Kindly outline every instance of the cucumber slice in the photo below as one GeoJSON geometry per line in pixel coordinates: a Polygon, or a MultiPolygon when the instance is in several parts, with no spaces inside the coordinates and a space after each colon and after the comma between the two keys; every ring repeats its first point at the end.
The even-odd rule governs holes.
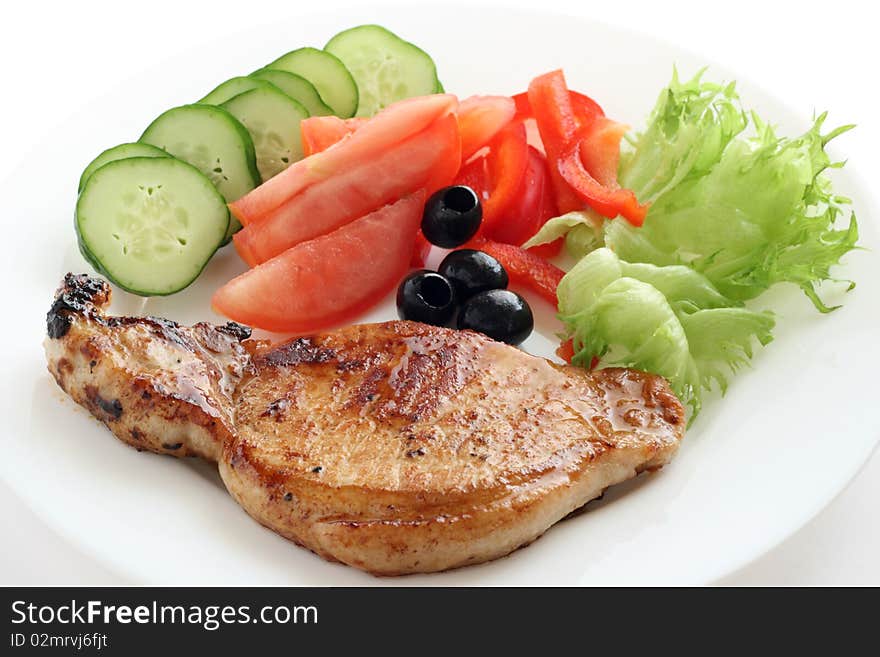
{"type": "Polygon", "coordinates": [[[435,92],[436,93],[441,94],[445,93],[445,89],[444,86],[440,80],[438,79],[436,83],[435,92]]]}
{"type": "Polygon", "coordinates": [[[88,260],[104,275],[120,287],[141,296],[168,295],[185,288],[196,279],[224,238],[228,228],[229,214],[223,198],[208,178],[191,165],[171,157],[134,157],[110,162],[98,168],[87,181],[76,205],[75,224],[81,249],[88,260]]]}
{"type": "Polygon", "coordinates": [[[212,105],[221,105],[231,98],[254,88],[260,86],[260,81],[254,78],[247,76],[239,76],[227,80],[222,83],[197,102],[212,105]]]}
{"type": "Polygon", "coordinates": [[[265,81],[274,85],[288,96],[302,104],[311,116],[324,116],[333,114],[333,110],[324,103],[314,86],[307,80],[299,75],[287,71],[265,68],[254,72],[250,77],[265,81]]]}
{"type": "Polygon", "coordinates": [[[245,126],[250,134],[255,148],[257,166],[262,179],[267,180],[285,169],[294,162],[302,159],[303,155],[300,130],[300,122],[309,116],[308,111],[298,102],[289,97],[272,85],[266,84],[266,86],[252,89],[230,99],[222,105],[245,126]]]}
{"type": "Polygon", "coordinates": [[[438,81],[436,67],[432,59],[420,48],[403,40],[388,30],[378,25],[364,25],[340,32],[327,43],[324,49],[339,58],[349,70],[357,83],[359,98],[357,116],[371,116],[389,104],[408,97],[432,94],[436,92],[438,81]]]}
{"type": "MultiPolygon", "coordinates": [[[[192,104],[171,109],[161,115],[150,124],[139,141],[159,147],[176,157],[193,165],[210,179],[227,202],[235,201],[262,182],[257,168],[253,142],[246,128],[225,109],[205,104],[192,104]]],[[[239,221],[233,218],[230,222],[228,238],[241,228],[239,221]]]]}
{"type": "Polygon", "coordinates": [[[280,57],[271,63],[265,68],[276,70],[283,70],[303,77],[315,87],[324,103],[330,107],[337,116],[344,118],[353,116],[358,107],[358,88],[350,72],[338,58],[324,51],[308,47],[292,51],[280,57]]]}
{"type": "Polygon", "coordinates": [[[81,176],[78,186],[78,192],[81,192],[92,173],[103,165],[116,160],[132,157],[167,157],[170,155],[161,149],[145,143],[134,142],[117,145],[102,152],[86,167],[81,176]]]}

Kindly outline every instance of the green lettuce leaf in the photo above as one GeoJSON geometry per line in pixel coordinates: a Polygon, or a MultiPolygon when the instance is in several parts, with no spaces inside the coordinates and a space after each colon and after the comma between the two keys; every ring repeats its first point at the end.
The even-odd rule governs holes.
{"type": "MultiPolygon", "coordinates": [[[[703,273],[725,296],[739,300],[752,299],[776,283],[787,282],[800,286],[821,312],[831,311],[818,297],[815,286],[831,277],[830,268],[857,245],[858,227],[853,214],[844,227],[835,226],[849,200],[835,195],[825,171],[834,166],[824,149],[830,140],[853,126],[845,126],[825,135],[820,132],[826,115],[822,114],[805,134],[793,139],[777,136],[774,129],[754,114],[750,116],[755,135],[729,138],[730,130],[722,130],[716,140],[724,145],[720,150],[695,144],[688,138],[692,130],[672,132],[661,130],[669,122],[677,125],[680,115],[677,104],[660,99],[647,131],[636,139],[635,148],[621,165],[620,184],[632,187],[641,200],[654,200],[641,229],[619,220],[605,223],[605,243],[624,259],[661,265],[686,264],[703,273]],[[681,174],[688,158],[674,157],[666,174],[658,172],[648,181],[644,171],[662,164],[655,153],[658,132],[670,138],[663,147],[678,153],[693,150],[692,161],[700,164],[681,174]],[[657,184],[657,179],[673,182],[669,185],[657,184]]],[[[735,96],[724,96],[719,107],[707,114],[718,116],[728,115],[735,96]]],[[[707,94],[714,94],[710,106],[721,99],[713,85],[707,94]]]]}
{"type": "Polygon", "coordinates": [[[689,267],[677,265],[659,267],[651,264],[625,262],[608,248],[599,248],[580,260],[562,280],[557,290],[560,315],[574,344],[573,363],[588,366],[593,356],[600,356],[600,366],[624,366],[654,372],[667,378],[676,394],[691,407],[691,421],[700,413],[702,391],[717,384],[723,392],[727,386],[727,376],[749,362],[754,342],[768,344],[775,321],[771,314],[748,310],[719,292],[706,277],[689,267]]]}
{"type": "Polygon", "coordinates": [[[597,214],[578,211],[550,221],[528,244],[539,243],[565,235],[568,251],[577,258],[606,245],[627,261],[664,265],[685,264],[704,274],[723,295],[741,301],[751,299],[777,283],[787,282],[799,286],[821,312],[832,310],[818,297],[817,286],[832,278],[831,270],[847,252],[857,248],[858,228],[855,215],[846,216],[849,200],[834,193],[827,171],[843,164],[832,163],[825,149],[830,140],[853,127],[847,125],[823,135],[824,114],[818,117],[811,128],[797,138],[781,137],[757,115],[744,113],[733,84],[721,85],[703,80],[703,71],[685,83],[675,73],[669,86],[662,91],[645,130],[629,140],[631,146],[621,154],[619,184],[634,191],[641,202],[652,203],[643,227],[637,228],[620,219],[604,221],[604,236],[596,231],[597,214]]]}
{"type": "Polygon", "coordinates": [[[573,211],[547,221],[535,235],[522,245],[523,249],[552,242],[561,237],[565,237],[565,245],[568,252],[573,258],[580,258],[592,251],[604,245],[604,218],[589,209],[580,211],[573,211]]]}
{"type": "Polygon", "coordinates": [[[567,252],[573,258],[579,259],[596,249],[604,246],[604,231],[595,229],[594,227],[586,225],[576,225],[570,229],[566,235],[564,244],[567,252]]]}
{"type": "Polygon", "coordinates": [[[641,203],[652,203],[684,181],[706,175],[719,160],[726,147],[747,126],[747,118],[740,105],[734,83],[723,85],[701,81],[705,68],[687,82],[681,83],[675,70],[670,84],[660,94],[645,131],[630,141],[632,148],[622,152],[618,179],[622,186],[633,190],[641,203]]]}

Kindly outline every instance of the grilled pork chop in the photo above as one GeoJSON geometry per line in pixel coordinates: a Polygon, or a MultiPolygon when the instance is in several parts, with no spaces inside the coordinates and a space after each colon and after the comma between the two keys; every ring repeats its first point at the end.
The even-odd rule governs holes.
{"type": "Polygon", "coordinates": [[[602,493],[609,486],[665,464],[674,456],[684,431],[684,409],[663,378],[629,369],[605,369],[593,372],[557,365],[469,331],[456,331],[405,321],[353,326],[276,345],[249,339],[249,330],[236,324],[183,326],[158,318],[108,317],[103,312],[111,297],[108,285],[98,279],[67,274],[48,316],[46,350],[49,369],[60,386],[125,442],[140,449],[179,456],[196,455],[217,462],[226,488],[253,518],[287,538],[327,558],[382,575],[437,571],[498,558],[536,539],[554,523],[602,493]]]}

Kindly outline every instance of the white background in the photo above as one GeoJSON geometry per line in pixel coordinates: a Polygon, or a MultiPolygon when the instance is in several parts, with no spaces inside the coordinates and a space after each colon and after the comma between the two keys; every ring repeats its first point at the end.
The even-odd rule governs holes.
{"type": "MultiPolygon", "coordinates": [[[[880,171],[876,161],[880,137],[877,65],[880,57],[871,3],[855,1],[776,3],[745,0],[723,3],[666,0],[652,3],[623,0],[601,2],[554,0],[509,0],[483,4],[529,6],[581,15],[657,35],[737,71],[805,112],[832,109],[831,124],[855,122],[860,128],[845,144],[850,164],[867,176],[880,171]]],[[[193,2],[158,0],[137,4],[80,0],[61,3],[16,3],[4,8],[4,34],[0,42],[4,101],[0,106],[3,146],[0,179],[11,173],[28,149],[70,112],[102,94],[118,80],[148,68],[154,61],[245,28],[270,23],[279,16],[295,16],[302,0],[270,0],[193,2]]],[[[725,584],[880,584],[880,457],[877,453],[851,486],[809,525],[762,559],[721,581],[725,584]]],[[[121,584],[126,582],[71,547],[44,525],[1,483],[0,512],[5,527],[0,545],[0,584],[121,584]]],[[[846,436],[828,436],[833,449],[843,448],[846,436]]],[[[321,0],[321,7],[361,4],[321,0]]],[[[603,57],[584,43],[584,57],[603,57]]],[[[6,216],[7,227],[27,218],[6,216]]],[[[52,153],[45,153],[46,166],[52,166],[52,153]]],[[[862,211],[860,221],[876,220],[862,211]]],[[[431,8],[426,7],[425,21],[430,21],[431,8]]],[[[462,56],[468,57],[466,44],[462,44],[462,56]]]]}

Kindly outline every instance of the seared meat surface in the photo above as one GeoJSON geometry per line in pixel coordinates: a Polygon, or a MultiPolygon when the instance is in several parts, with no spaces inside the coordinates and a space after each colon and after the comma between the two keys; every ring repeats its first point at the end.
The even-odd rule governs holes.
{"type": "Polygon", "coordinates": [[[684,410],[663,378],[633,370],[607,369],[591,372],[551,363],[477,334],[406,322],[358,325],[273,346],[250,339],[248,330],[237,325],[184,327],[160,318],[111,318],[102,313],[109,301],[109,287],[99,279],[68,275],[48,316],[47,356],[51,373],[64,390],[106,424],[118,438],[141,449],[176,455],[198,455],[218,463],[221,476],[232,496],[259,522],[322,556],[378,574],[430,572],[494,559],[532,541],[556,522],[602,493],[606,487],[666,464],[676,452],[684,431],[684,410]]]}

